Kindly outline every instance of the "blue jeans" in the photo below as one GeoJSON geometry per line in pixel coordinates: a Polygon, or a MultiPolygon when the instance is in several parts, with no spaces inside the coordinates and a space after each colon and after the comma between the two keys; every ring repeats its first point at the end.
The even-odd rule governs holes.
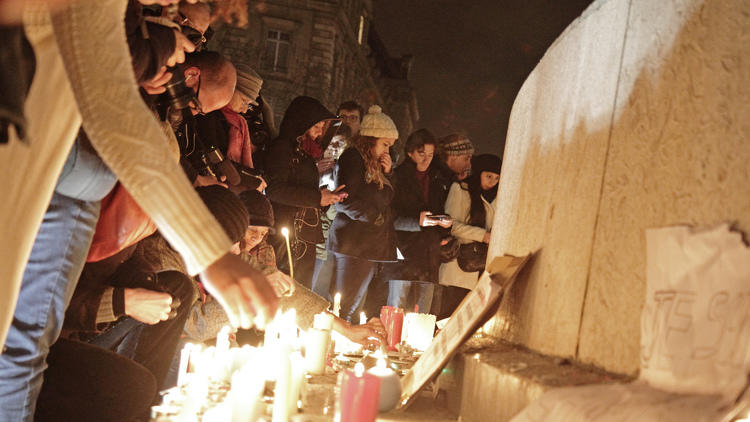
{"type": "Polygon", "coordinates": [[[330,287],[335,275],[336,267],[334,253],[329,251],[325,260],[323,260],[316,258],[315,270],[313,276],[312,291],[330,302],[333,301],[330,292],[330,287]]]}
{"type": "Polygon", "coordinates": [[[106,195],[114,185],[113,178],[108,176],[106,167],[102,168],[97,161],[98,157],[82,154],[80,148],[74,147],[69,156],[65,167],[70,170],[69,177],[61,177],[58,183],[80,181],[87,184],[87,188],[77,191],[82,198],[73,198],[57,192],[54,193],[36,237],[23,277],[13,319],[0,360],[0,420],[12,422],[21,421],[33,421],[36,402],[41,386],[49,348],[58,338],[62,325],[66,307],[69,302],[86,259],[100,211],[100,199],[106,195]]]}
{"type": "Polygon", "coordinates": [[[335,291],[341,293],[341,304],[340,317],[350,322],[354,322],[358,321],[357,311],[363,306],[367,294],[368,288],[377,271],[379,263],[356,257],[342,254],[334,252],[335,260],[335,291]]]}

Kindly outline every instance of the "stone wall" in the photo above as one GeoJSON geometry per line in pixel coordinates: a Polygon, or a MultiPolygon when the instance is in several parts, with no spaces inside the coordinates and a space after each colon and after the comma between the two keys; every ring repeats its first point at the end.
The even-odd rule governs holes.
{"type": "Polygon", "coordinates": [[[645,228],[678,224],[713,225],[726,220],[750,234],[750,7],[748,0],[600,0],[593,3],[555,42],[521,88],[511,113],[490,255],[537,253],[503,301],[501,308],[486,328],[493,335],[551,355],[569,357],[616,372],[634,375],[639,367],[640,314],[645,296],[645,228]]]}

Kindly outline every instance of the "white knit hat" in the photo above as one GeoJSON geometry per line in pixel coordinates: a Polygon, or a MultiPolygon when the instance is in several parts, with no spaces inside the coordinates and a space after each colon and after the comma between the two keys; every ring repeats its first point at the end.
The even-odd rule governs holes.
{"type": "Polygon", "coordinates": [[[359,133],[363,136],[370,136],[378,138],[391,138],[396,139],[399,137],[397,129],[394,123],[390,117],[383,113],[381,107],[377,105],[374,105],[369,108],[367,113],[362,119],[359,133]]]}

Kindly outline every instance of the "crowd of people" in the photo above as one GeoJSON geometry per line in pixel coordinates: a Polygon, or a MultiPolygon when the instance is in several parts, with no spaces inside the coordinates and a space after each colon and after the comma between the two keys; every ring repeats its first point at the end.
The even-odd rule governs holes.
{"type": "MultiPolygon", "coordinates": [[[[246,63],[233,63],[207,47],[213,18],[232,18],[233,12],[217,4],[160,0],[87,0],[26,3],[13,0],[0,7],[0,35],[5,45],[0,56],[0,141],[6,204],[2,208],[6,249],[0,256],[0,345],[0,420],[144,420],[159,391],[174,385],[179,350],[185,342],[210,342],[224,325],[261,328],[279,309],[296,308],[300,329],[311,327],[314,314],[327,311],[334,293],[341,293],[340,317],[334,318],[334,330],[366,346],[383,340],[384,330],[378,318],[356,325],[361,311],[375,317],[383,304],[448,317],[476,283],[486,258],[500,173],[500,157],[475,153],[471,140],[457,133],[437,138],[426,128],[404,135],[379,105],[364,109],[354,101],[343,102],[334,114],[315,98],[300,96],[291,101],[277,130],[271,105],[262,97],[262,78],[246,63]],[[394,163],[391,147],[400,138],[406,138],[403,162],[394,163]]],[[[253,331],[239,330],[232,341],[254,342],[253,331]]]]}

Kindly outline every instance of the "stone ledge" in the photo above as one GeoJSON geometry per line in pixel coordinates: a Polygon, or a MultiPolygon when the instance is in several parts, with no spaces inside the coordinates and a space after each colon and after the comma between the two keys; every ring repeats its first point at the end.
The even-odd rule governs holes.
{"type": "Polygon", "coordinates": [[[462,422],[485,421],[507,421],[547,390],[560,387],[602,383],[628,382],[633,379],[624,376],[605,372],[597,368],[587,366],[564,359],[542,355],[519,346],[488,338],[475,338],[469,340],[438,378],[438,388],[445,392],[446,405],[454,412],[460,414],[462,422]]]}

